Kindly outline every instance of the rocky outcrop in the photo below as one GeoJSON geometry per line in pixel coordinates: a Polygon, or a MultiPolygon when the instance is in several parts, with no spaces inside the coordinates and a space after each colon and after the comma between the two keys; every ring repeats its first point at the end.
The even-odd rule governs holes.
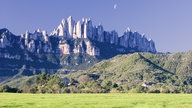
{"type": "Polygon", "coordinates": [[[97,49],[97,47],[93,45],[91,41],[87,39],[73,39],[75,40],[62,41],[62,39],[59,43],[59,47],[61,55],[62,54],[87,54],[93,56],[98,56],[100,55],[100,51],[98,47],[97,49]]]}
{"type": "Polygon", "coordinates": [[[70,54],[70,46],[69,45],[65,43],[66,44],[60,44],[59,47],[62,54],[70,54]]]}
{"type": "Polygon", "coordinates": [[[73,33],[74,37],[75,38],[82,38],[82,34],[81,25],[81,21],[78,21],[76,25],[74,31],[75,29],[74,35],[73,33]]]}
{"type": "Polygon", "coordinates": [[[154,40],[148,39],[144,36],[146,35],[142,35],[137,32],[133,32],[129,29],[131,28],[127,28],[123,36],[118,36],[118,33],[114,30],[110,32],[104,30],[104,29],[102,25],[94,26],[93,27],[91,19],[84,19],[83,17],[82,21],[77,21],[77,23],[73,20],[71,16],[66,20],[62,20],[62,22],[58,27],[58,28],[51,33],[51,35],[58,36],[60,36],[66,39],[73,38],[73,39],[82,38],[87,39],[87,38],[93,41],[103,42],[111,44],[113,44],[125,47],[126,48],[128,48],[132,50],[132,52],[138,51],[141,52],[150,52],[154,53],[156,52],[155,43],[152,41],[154,40]],[[72,32],[73,30],[73,34],[72,32]]]}
{"type": "Polygon", "coordinates": [[[97,49],[97,47],[92,45],[90,41],[86,41],[86,53],[92,56],[99,56],[100,55],[100,51],[98,47],[97,49]]]}
{"type": "Polygon", "coordinates": [[[7,35],[12,35],[7,29],[3,29],[1,30],[0,31],[1,33],[2,31],[0,38],[0,48],[7,48],[5,47],[10,45],[7,35]]]}
{"type": "Polygon", "coordinates": [[[146,38],[144,34],[142,35],[137,32],[133,32],[128,28],[124,33],[124,35],[118,38],[121,38],[118,40],[120,40],[119,44],[122,46],[123,46],[127,48],[136,49],[141,52],[154,52],[152,53],[156,52],[155,45],[153,41],[154,40],[148,39],[146,38]]]}
{"type": "Polygon", "coordinates": [[[120,51],[116,54],[120,53],[141,52],[150,52],[154,53],[156,52],[155,45],[154,41],[145,37],[145,35],[142,35],[137,32],[132,32],[128,27],[122,36],[118,36],[118,34],[115,30],[108,32],[110,31],[105,31],[102,25],[94,26],[93,25],[91,19],[84,19],[84,18],[80,21],[75,22],[71,16],[69,18],[65,19],[63,19],[57,28],[49,35],[47,35],[47,31],[38,29],[32,33],[26,32],[26,33],[19,36],[16,36],[11,33],[8,29],[1,29],[0,32],[0,47],[1,49],[5,49],[8,47],[16,47],[22,50],[24,50],[28,51],[32,53],[39,53],[37,54],[46,53],[60,53],[61,55],[78,54],[87,54],[91,56],[103,56],[104,52],[105,50],[110,49],[114,52],[115,51],[120,51]],[[106,46],[101,46],[101,45],[105,45],[106,46]]]}

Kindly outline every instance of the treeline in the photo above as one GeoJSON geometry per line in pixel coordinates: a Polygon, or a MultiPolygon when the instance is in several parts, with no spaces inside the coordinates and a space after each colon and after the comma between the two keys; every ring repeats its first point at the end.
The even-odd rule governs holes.
{"type": "Polygon", "coordinates": [[[98,80],[98,76],[93,74],[89,75],[82,75],[80,76],[76,79],[65,79],[65,81],[62,81],[61,78],[56,75],[51,75],[44,73],[37,75],[34,77],[27,80],[25,86],[21,89],[15,88],[9,87],[11,86],[5,85],[0,87],[0,92],[22,93],[55,93],[53,94],[62,93],[192,93],[192,87],[187,85],[179,86],[173,86],[162,84],[154,85],[149,83],[139,84],[136,86],[130,86],[126,84],[122,85],[118,85],[118,84],[108,80],[98,80]]]}

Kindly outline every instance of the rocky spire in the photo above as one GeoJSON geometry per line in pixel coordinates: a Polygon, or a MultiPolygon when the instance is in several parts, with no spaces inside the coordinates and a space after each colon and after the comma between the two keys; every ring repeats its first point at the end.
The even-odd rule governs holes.
{"type": "Polygon", "coordinates": [[[101,42],[109,42],[107,43],[123,46],[127,48],[137,49],[138,51],[155,52],[156,52],[155,46],[154,42],[149,40],[144,36],[135,31],[136,32],[132,32],[130,28],[128,27],[125,31],[123,35],[119,37],[117,32],[115,31],[108,32],[104,30],[102,25],[99,24],[98,26],[93,26],[92,23],[91,19],[82,18],[82,21],[77,21],[77,23],[73,20],[71,16],[67,19],[68,20],[63,19],[61,24],[59,25],[57,29],[54,30],[51,34],[51,35],[62,36],[69,39],[72,38],[87,38],[101,42]]]}
{"type": "Polygon", "coordinates": [[[100,42],[104,42],[104,30],[102,25],[99,25],[97,28],[97,33],[98,37],[97,35],[97,40],[100,42]]]}
{"type": "Polygon", "coordinates": [[[82,38],[82,33],[81,30],[82,32],[81,27],[81,21],[78,21],[76,25],[76,34],[77,38],[82,38]]]}
{"type": "Polygon", "coordinates": [[[72,16],[69,16],[67,20],[68,26],[68,28],[69,36],[67,37],[71,38],[73,35],[73,31],[75,24],[75,22],[72,18],[72,16]]]}
{"type": "Polygon", "coordinates": [[[69,37],[68,22],[64,19],[62,19],[62,21],[60,25],[59,25],[57,29],[56,29],[50,34],[52,35],[61,36],[67,38],[69,37]]]}

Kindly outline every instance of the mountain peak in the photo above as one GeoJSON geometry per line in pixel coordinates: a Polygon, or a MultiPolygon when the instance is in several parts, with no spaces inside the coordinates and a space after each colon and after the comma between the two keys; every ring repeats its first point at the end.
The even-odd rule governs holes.
{"type": "Polygon", "coordinates": [[[6,28],[2,28],[1,30],[0,28],[0,33],[4,33],[3,32],[7,33],[11,32],[6,28]]]}
{"type": "Polygon", "coordinates": [[[66,21],[67,20],[63,18],[61,22],[62,25],[64,25],[66,21]]]}
{"type": "Polygon", "coordinates": [[[100,42],[112,44],[121,46],[127,48],[134,49],[133,52],[137,51],[146,52],[151,52],[155,53],[156,51],[155,45],[153,41],[148,40],[147,38],[136,31],[134,32],[133,33],[129,27],[127,28],[122,36],[118,36],[118,33],[114,31],[105,31],[103,26],[100,24],[96,26],[93,25],[91,19],[92,18],[82,18],[82,20],[77,21],[73,20],[72,16],[69,16],[66,20],[64,17],[58,27],[51,32],[51,36],[57,36],[61,37],[65,39],[79,39],[77,38],[84,39],[91,39],[91,40],[100,42]]]}
{"type": "Polygon", "coordinates": [[[125,32],[131,32],[131,30],[128,26],[127,29],[126,28],[125,32]]]}
{"type": "MultiPolygon", "coordinates": [[[[46,53],[51,52],[58,53],[66,55],[67,54],[85,53],[92,56],[103,56],[104,52],[102,44],[106,47],[111,47],[104,50],[108,49],[112,50],[114,54],[113,55],[117,54],[135,52],[150,52],[155,53],[156,51],[155,44],[152,40],[148,39],[144,36],[137,32],[132,32],[130,28],[128,27],[125,31],[125,32],[122,36],[118,36],[118,34],[115,30],[109,31],[105,31],[103,26],[100,24],[96,26],[93,25],[91,19],[89,18],[83,18],[82,22],[81,20],[77,21],[73,20],[72,16],[69,16],[67,19],[63,18],[61,22],[56,29],[55,28],[49,37],[44,29],[43,31],[39,29],[37,29],[34,33],[30,33],[27,31],[25,35],[20,36],[22,41],[17,43],[22,44],[23,41],[23,45],[19,45],[22,49],[26,49],[31,52],[38,52],[36,53],[44,52],[46,53]]],[[[7,41],[9,41],[9,40],[13,41],[13,39],[10,39],[2,41],[3,42],[12,43],[7,41]]],[[[6,29],[1,29],[1,31],[9,31],[6,29]]]]}
{"type": "Polygon", "coordinates": [[[69,22],[73,22],[74,21],[72,16],[69,16],[67,19],[68,24],[69,22]]]}

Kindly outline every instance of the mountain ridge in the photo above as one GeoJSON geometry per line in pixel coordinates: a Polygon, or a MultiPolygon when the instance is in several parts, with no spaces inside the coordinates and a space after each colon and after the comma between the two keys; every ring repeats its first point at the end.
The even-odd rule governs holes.
{"type": "Polygon", "coordinates": [[[0,76],[9,76],[18,74],[25,75],[32,75],[42,73],[40,72],[45,71],[48,73],[55,73],[59,71],[64,73],[69,70],[73,71],[84,70],[90,67],[101,60],[108,59],[115,56],[119,54],[125,54],[137,52],[147,52],[156,53],[156,50],[154,41],[145,37],[137,32],[132,32],[128,27],[122,36],[118,36],[118,34],[115,30],[109,31],[105,31],[103,25],[93,26],[91,19],[84,19],[80,21],[75,22],[71,16],[69,18],[63,19],[59,25],[50,35],[44,30],[37,29],[32,33],[26,31],[26,33],[17,36],[12,33],[6,28],[0,29],[0,57],[1,61],[0,66],[3,71],[1,71],[0,76]]]}

